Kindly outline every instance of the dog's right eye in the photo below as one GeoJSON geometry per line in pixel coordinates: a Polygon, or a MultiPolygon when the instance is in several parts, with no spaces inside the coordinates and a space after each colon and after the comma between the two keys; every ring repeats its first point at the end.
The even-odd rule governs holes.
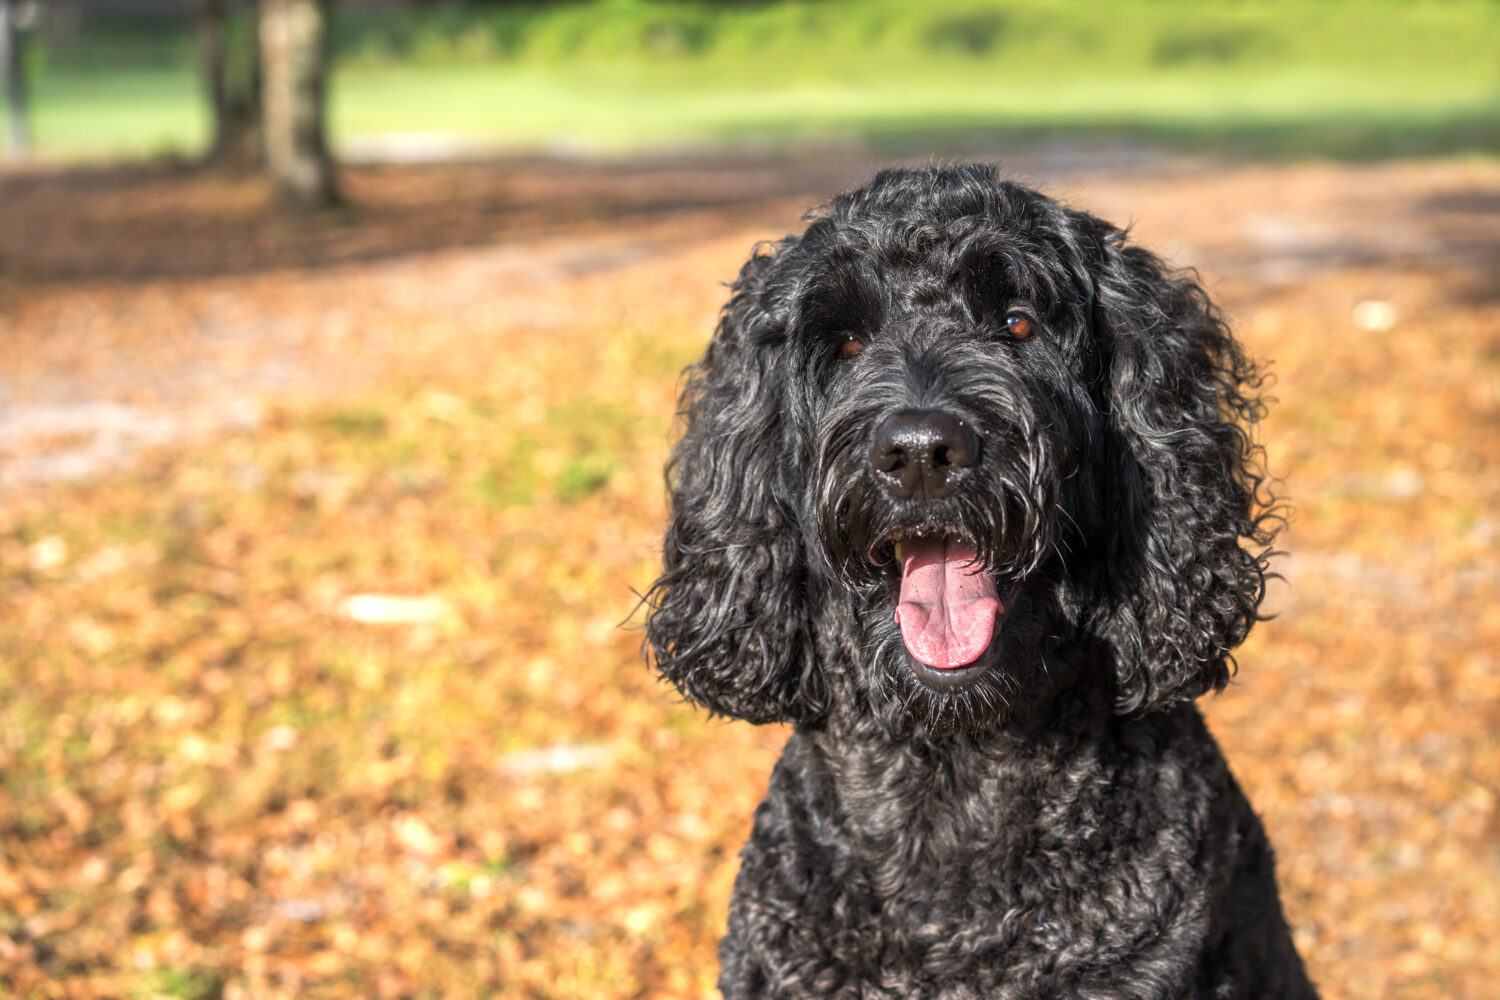
{"type": "Polygon", "coordinates": [[[837,349],[837,357],[841,360],[852,359],[862,352],[865,346],[864,341],[851,333],[844,333],[837,349]]]}

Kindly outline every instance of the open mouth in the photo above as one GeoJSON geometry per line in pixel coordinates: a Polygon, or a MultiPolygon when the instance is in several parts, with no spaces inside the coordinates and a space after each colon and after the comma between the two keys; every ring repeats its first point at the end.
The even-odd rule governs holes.
{"type": "Polygon", "coordinates": [[[945,692],[961,690],[978,681],[998,661],[996,638],[1018,587],[1009,587],[1003,596],[994,576],[986,570],[973,543],[955,532],[902,531],[891,535],[882,552],[888,552],[888,578],[892,586],[895,614],[911,668],[919,680],[933,690],[945,692]]]}

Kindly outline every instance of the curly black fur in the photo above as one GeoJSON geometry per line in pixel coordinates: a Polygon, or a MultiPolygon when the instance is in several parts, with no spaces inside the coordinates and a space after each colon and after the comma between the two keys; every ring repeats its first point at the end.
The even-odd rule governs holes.
{"type": "Polygon", "coordinates": [[[721,950],[721,989],[727,998],[1313,997],[1281,912],[1267,838],[1191,702],[1228,682],[1234,649],[1256,620],[1276,518],[1247,428],[1259,417],[1258,375],[1191,274],[1170,271],[1117,228],[998,177],[989,166],[881,172],[871,184],[811,213],[807,231],[757,251],[743,267],[704,359],[690,371],[683,398],[688,428],[668,467],[672,507],[662,574],[649,595],[648,641],[660,672],[694,702],[727,717],[797,725],[755,817],[721,950]],[[967,539],[1005,601],[981,676],[952,689],[924,681],[895,624],[891,539],[919,531],[967,539]],[[980,456],[945,496],[917,500],[890,490],[871,465],[871,441],[883,419],[912,408],[949,414],[976,430],[980,456]]]}

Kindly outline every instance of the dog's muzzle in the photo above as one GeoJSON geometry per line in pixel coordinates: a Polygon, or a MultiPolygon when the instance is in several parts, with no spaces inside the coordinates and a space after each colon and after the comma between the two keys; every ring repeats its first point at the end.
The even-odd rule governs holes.
{"type": "MultiPolygon", "coordinates": [[[[975,545],[950,525],[931,522],[892,535],[889,566],[900,575],[895,597],[895,616],[913,671],[920,680],[934,690],[953,691],[968,687],[986,673],[996,658],[991,649],[1006,609],[992,574],[986,569],[975,545]]],[[[901,409],[886,417],[876,428],[868,456],[876,480],[892,502],[914,513],[951,497],[981,461],[981,439],[963,418],[942,409],[901,409]]]]}

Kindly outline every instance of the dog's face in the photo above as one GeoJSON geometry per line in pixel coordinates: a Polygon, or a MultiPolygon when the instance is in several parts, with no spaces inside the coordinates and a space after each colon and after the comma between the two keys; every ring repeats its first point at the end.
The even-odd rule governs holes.
{"type": "Polygon", "coordinates": [[[1063,549],[1079,547],[1075,520],[1084,501],[1067,487],[1089,463],[1084,454],[1105,433],[1094,391],[1100,355],[1074,282],[1040,217],[1030,212],[999,226],[983,213],[933,217],[909,201],[812,227],[798,248],[807,257],[790,304],[787,345],[804,388],[805,435],[815,447],[803,456],[801,523],[815,526],[819,566],[853,596],[855,642],[867,653],[850,664],[867,701],[937,726],[976,726],[1006,715],[1019,697],[1038,685],[1052,645],[1042,639],[1062,626],[1056,585],[1063,549]]]}
{"type": "Polygon", "coordinates": [[[1245,552],[1240,539],[1269,543],[1267,521],[1256,511],[1254,456],[1240,424],[1254,418],[1253,372],[1195,284],[1169,273],[1112,227],[996,177],[988,167],[882,173],[870,186],[831,202],[803,234],[746,263],[716,336],[684,393],[689,427],[674,457],[673,512],[648,630],[660,669],[690,697],[725,715],[812,723],[837,710],[877,716],[893,731],[991,728],[1091,671],[1107,673],[1122,712],[1161,707],[1225,683],[1229,652],[1253,622],[1262,586],[1262,557],[1245,552]]]}

